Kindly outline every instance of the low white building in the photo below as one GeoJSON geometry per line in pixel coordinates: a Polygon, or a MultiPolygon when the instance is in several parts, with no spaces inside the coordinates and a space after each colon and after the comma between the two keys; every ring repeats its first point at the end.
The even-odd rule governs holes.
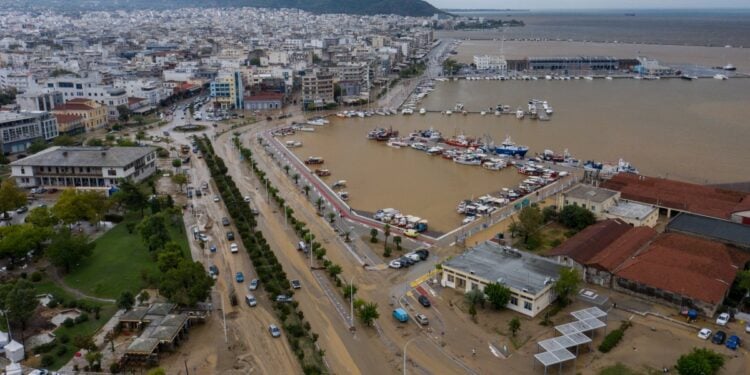
{"type": "Polygon", "coordinates": [[[486,285],[493,283],[502,284],[511,290],[511,298],[505,308],[533,317],[542,311],[555,300],[556,296],[552,288],[563,266],[544,258],[520,251],[488,241],[480,244],[453,258],[442,264],[442,275],[441,284],[445,287],[457,289],[463,293],[477,289],[483,291],[486,285]]]}
{"type": "Polygon", "coordinates": [[[38,187],[61,188],[98,189],[107,189],[116,184],[121,179],[129,179],[137,182],[142,180],[154,173],[156,169],[156,147],[52,147],[38,153],[11,163],[11,176],[15,178],[18,186],[23,188],[38,187]]]}
{"type": "Polygon", "coordinates": [[[593,212],[597,219],[620,219],[633,226],[642,226],[655,227],[659,216],[657,207],[621,199],[621,194],[617,191],[581,184],[573,187],[561,195],[558,205],[562,207],[570,205],[580,206],[593,212]]]}
{"type": "Polygon", "coordinates": [[[496,72],[503,73],[507,71],[507,62],[502,56],[486,55],[479,55],[477,56],[473,56],[473,60],[477,70],[491,70],[496,72]]]}

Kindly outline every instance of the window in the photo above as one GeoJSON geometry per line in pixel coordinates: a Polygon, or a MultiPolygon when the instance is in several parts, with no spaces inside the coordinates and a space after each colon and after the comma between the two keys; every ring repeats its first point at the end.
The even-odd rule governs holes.
{"type": "Polygon", "coordinates": [[[510,302],[512,305],[516,305],[517,307],[518,303],[518,298],[514,296],[511,296],[510,298],[510,302]]]}
{"type": "Polygon", "coordinates": [[[107,173],[108,173],[109,176],[116,176],[116,171],[113,169],[109,169],[107,173]]]}
{"type": "Polygon", "coordinates": [[[532,309],[532,303],[530,302],[524,301],[524,309],[531,311],[532,309]]]}
{"type": "Polygon", "coordinates": [[[451,283],[455,282],[454,281],[454,276],[452,274],[448,274],[447,277],[447,281],[451,283]]]}

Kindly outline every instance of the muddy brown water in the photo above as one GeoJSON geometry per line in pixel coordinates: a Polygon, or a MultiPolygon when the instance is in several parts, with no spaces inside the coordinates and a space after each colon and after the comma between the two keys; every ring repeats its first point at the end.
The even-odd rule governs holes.
{"type": "Polygon", "coordinates": [[[431,111],[451,110],[457,102],[463,103],[468,111],[481,111],[501,103],[514,109],[525,105],[529,98],[546,99],[555,110],[550,121],[520,120],[511,115],[500,116],[475,114],[446,116],[439,114],[340,119],[332,116],[330,125],[319,127],[312,133],[299,132],[281,140],[301,140],[304,146],[293,150],[301,159],[320,155],[333,175],[324,179],[329,185],[338,180],[347,180],[351,206],[368,212],[391,207],[429,220],[432,230],[447,231],[460,224],[462,217],[454,211],[458,201],[517,185],[524,178],[511,168],[500,171],[489,171],[477,166],[458,165],[448,160],[408,148],[396,149],[366,138],[366,133],[376,127],[394,127],[403,136],[416,129],[436,128],[446,137],[461,133],[476,137],[488,135],[498,143],[508,134],[516,143],[530,146],[529,156],[549,148],[559,153],[567,148],[576,158],[616,162],[620,157],[630,162],[646,175],[666,177],[698,183],[726,183],[750,179],[749,147],[750,125],[747,120],[747,110],[750,103],[750,79],[682,81],[677,79],[652,81],[615,80],[528,81],[454,81],[436,83],[436,89],[419,105],[431,111]]]}

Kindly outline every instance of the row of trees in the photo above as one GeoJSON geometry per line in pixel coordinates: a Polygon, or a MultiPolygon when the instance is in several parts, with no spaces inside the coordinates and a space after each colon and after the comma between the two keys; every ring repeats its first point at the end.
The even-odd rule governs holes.
{"type": "Polygon", "coordinates": [[[558,211],[556,207],[552,206],[548,206],[541,210],[537,204],[533,204],[522,209],[518,215],[518,220],[513,221],[510,226],[510,230],[513,235],[521,237],[521,241],[527,249],[532,250],[539,248],[542,244],[542,229],[545,224],[556,221],[569,229],[568,235],[572,235],[595,223],[596,219],[593,213],[587,209],[581,206],[569,205],[558,211]]]}
{"type": "MultiPolygon", "coordinates": [[[[256,230],[257,223],[249,205],[243,202],[243,197],[233,180],[227,173],[227,169],[223,160],[216,155],[208,138],[204,137],[197,140],[199,148],[208,166],[212,177],[223,199],[256,271],[269,300],[274,301],[278,295],[283,294],[289,296],[294,295],[290,283],[283,268],[261,232],[256,230]]],[[[314,344],[319,335],[312,333],[310,323],[305,321],[303,312],[298,309],[298,301],[292,303],[274,302],[274,310],[277,314],[287,335],[286,336],[293,350],[302,364],[303,370],[306,374],[318,374],[323,372],[322,352],[317,349],[314,344]]],[[[276,200],[278,196],[275,188],[269,186],[269,192],[276,200]]],[[[249,153],[246,158],[251,161],[249,153]]]]}
{"type": "MultiPolygon", "coordinates": [[[[256,162],[252,158],[252,151],[243,147],[238,138],[234,139],[235,144],[241,151],[245,159],[251,162],[252,170],[263,184],[268,184],[269,188],[269,193],[273,199],[286,215],[286,219],[290,222],[296,233],[303,241],[310,244],[310,250],[315,257],[322,262],[332,280],[337,285],[345,300],[353,297],[357,290],[356,285],[345,284],[340,277],[342,270],[341,266],[332,262],[326,257],[327,251],[319,242],[315,241],[316,237],[307,227],[306,223],[296,218],[293,209],[287,206],[285,201],[282,197],[278,195],[278,190],[271,183],[266,176],[265,172],[259,169],[256,162]]],[[[355,312],[360,321],[367,326],[371,326],[379,316],[377,303],[372,302],[368,302],[360,298],[356,298],[353,303],[355,308],[355,312]]],[[[320,212],[324,202],[321,197],[314,202],[320,212]]],[[[305,185],[303,189],[307,197],[310,189],[309,185],[305,185]]],[[[296,174],[292,177],[296,185],[298,180],[298,175],[296,174]]],[[[284,170],[289,174],[289,167],[285,165],[284,170]]],[[[262,138],[258,138],[259,142],[262,142],[262,138]]],[[[348,237],[348,232],[344,234],[348,237]]]]}

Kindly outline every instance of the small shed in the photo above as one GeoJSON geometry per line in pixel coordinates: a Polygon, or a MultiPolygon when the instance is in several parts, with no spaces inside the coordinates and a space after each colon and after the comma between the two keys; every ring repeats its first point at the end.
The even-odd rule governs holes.
{"type": "Polygon", "coordinates": [[[21,362],[24,358],[24,346],[21,344],[13,340],[9,341],[11,342],[4,346],[5,353],[7,358],[12,362],[21,362]]]}
{"type": "Polygon", "coordinates": [[[5,367],[5,374],[8,375],[23,375],[23,370],[22,366],[18,363],[11,363],[5,367]]]}

